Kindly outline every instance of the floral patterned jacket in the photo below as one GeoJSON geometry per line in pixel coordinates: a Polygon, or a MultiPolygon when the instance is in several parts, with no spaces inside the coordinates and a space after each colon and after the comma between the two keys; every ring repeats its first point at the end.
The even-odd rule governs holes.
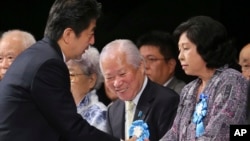
{"type": "Polygon", "coordinates": [[[247,89],[247,81],[242,77],[241,73],[233,69],[223,67],[218,69],[217,69],[214,75],[209,82],[205,88],[203,92],[208,98],[207,105],[208,103],[207,113],[203,121],[205,129],[205,131],[203,135],[197,138],[195,136],[196,124],[192,123],[192,118],[196,104],[196,94],[198,90],[201,80],[198,78],[188,84],[183,88],[181,93],[181,97],[178,109],[172,128],[165,134],[161,141],[229,141],[230,133],[230,125],[237,124],[246,124],[246,111],[247,89]]]}
{"type": "Polygon", "coordinates": [[[77,106],[77,111],[82,117],[88,121],[88,123],[102,131],[107,132],[107,122],[106,120],[107,108],[103,103],[98,100],[98,96],[96,94],[96,90],[93,90],[89,92],[77,106]]]}

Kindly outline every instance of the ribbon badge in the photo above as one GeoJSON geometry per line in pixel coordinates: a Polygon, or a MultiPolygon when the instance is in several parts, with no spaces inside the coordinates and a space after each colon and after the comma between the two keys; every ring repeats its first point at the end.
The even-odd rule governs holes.
{"type": "Polygon", "coordinates": [[[201,95],[200,93],[200,100],[197,104],[195,108],[195,110],[193,116],[192,122],[195,124],[196,124],[196,137],[199,137],[203,135],[201,134],[203,134],[205,130],[203,122],[203,120],[207,113],[207,96],[202,93],[201,95]]]}
{"type": "Polygon", "coordinates": [[[137,140],[135,141],[144,141],[144,139],[149,139],[149,134],[150,136],[149,132],[147,123],[146,123],[142,120],[135,120],[131,125],[129,129],[129,136],[136,136],[137,138],[137,140]]]}

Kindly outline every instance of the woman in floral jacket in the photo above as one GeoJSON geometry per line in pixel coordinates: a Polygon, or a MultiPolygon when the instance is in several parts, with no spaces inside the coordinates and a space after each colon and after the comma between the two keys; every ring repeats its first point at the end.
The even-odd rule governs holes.
{"type": "Polygon", "coordinates": [[[196,16],[181,24],[175,29],[174,34],[178,38],[179,54],[179,59],[183,69],[187,75],[198,76],[195,80],[186,85],[182,90],[181,97],[177,113],[172,127],[164,136],[160,141],[194,141],[198,140],[203,141],[229,141],[230,133],[230,125],[237,124],[246,124],[246,113],[247,85],[247,81],[242,76],[240,72],[234,69],[228,67],[234,62],[235,52],[231,42],[227,38],[227,32],[224,26],[220,23],[209,17],[203,16],[196,16]]]}

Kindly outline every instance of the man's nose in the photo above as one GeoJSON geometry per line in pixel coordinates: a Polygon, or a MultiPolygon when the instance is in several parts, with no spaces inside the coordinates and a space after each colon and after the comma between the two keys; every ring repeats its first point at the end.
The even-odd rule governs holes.
{"type": "Polygon", "coordinates": [[[122,83],[123,82],[119,79],[121,78],[116,78],[114,81],[114,85],[113,83],[114,87],[119,87],[122,83]]]}

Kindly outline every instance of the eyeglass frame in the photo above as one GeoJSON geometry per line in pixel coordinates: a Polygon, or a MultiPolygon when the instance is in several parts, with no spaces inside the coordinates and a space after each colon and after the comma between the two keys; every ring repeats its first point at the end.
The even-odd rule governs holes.
{"type": "Polygon", "coordinates": [[[75,82],[77,76],[82,75],[88,76],[86,74],[82,73],[77,74],[71,73],[73,74],[69,74],[70,78],[70,82],[74,82],[75,82]],[[74,79],[71,79],[72,78],[74,79]],[[74,80],[74,81],[73,81],[73,80],[74,80]]]}
{"type": "Polygon", "coordinates": [[[163,60],[168,61],[168,60],[172,58],[171,57],[167,58],[161,58],[153,57],[149,56],[151,57],[143,57],[143,59],[145,62],[146,63],[150,62],[148,63],[153,64],[151,63],[155,62],[159,60],[163,60]]]}

